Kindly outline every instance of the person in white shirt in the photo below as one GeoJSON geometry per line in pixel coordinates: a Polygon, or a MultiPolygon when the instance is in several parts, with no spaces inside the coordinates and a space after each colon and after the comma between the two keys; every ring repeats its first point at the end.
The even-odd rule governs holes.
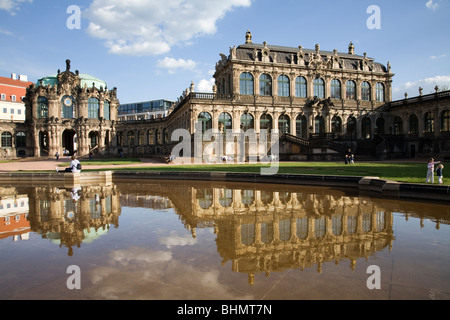
{"type": "Polygon", "coordinates": [[[427,164],[427,169],[426,183],[430,182],[433,183],[434,183],[434,165],[440,163],[440,161],[434,162],[434,159],[432,158],[430,158],[427,164]]]}
{"type": "Polygon", "coordinates": [[[57,167],[56,170],[58,172],[68,172],[77,173],[82,172],[80,171],[82,170],[78,169],[78,164],[80,164],[79,160],[74,156],[71,157],[72,160],[70,166],[64,170],[59,170],[57,167]]]}

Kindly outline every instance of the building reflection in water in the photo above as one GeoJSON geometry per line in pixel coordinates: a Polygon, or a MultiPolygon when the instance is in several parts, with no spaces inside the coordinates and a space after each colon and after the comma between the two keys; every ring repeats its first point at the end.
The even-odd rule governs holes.
{"type": "Polygon", "coordinates": [[[197,228],[212,228],[216,236],[217,251],[225,265],[229,260],[233,271],[248,274],[248,282],[253,285],[255,273],[267,274],[292,269],[316,268],[321,273],[323,263],[347,263],[353,269],[358,259],[367,258],[382,250],[391,250],[394,241],[393,214],[400,212],[407,218],[412,214],[422,220],[426,218],[436,222],[436,229],[442,222],[448,224],[449,207],[439,206],[442,219],[433,215],[435,208],[430,204],[403,202],[399,206],[398,201],[385,199],[373,199],[344,191],[322,188],[292,186],[241,184],[218,184],[194,182],[176,182],[148,181],[143,183],[125,182],[103,186],[87,186],[66,189],[46,186],[12,188],[11,194],[28,195],[29,214],[27,218],[31,229],[46,238],[59,242],[61,247],[67,247],[69,256],[73,254],[73,249],[109,230],[111,226],[118,228],[122,207],[140,207],[175,212],[186,229],[190,230],[195,239],[197,228]]]}
{"type": "Polygon", "coordinates": [[[69,256],[73,255],[73,247],[80,247],[83,242],[89,242],[94,238],[108,231],[111,225],[116,228],[119,226],[119,216],[121,212],[118,195],[114,186],[90,186],[76,187],[68,189],[53,187],[40,186],[29,189],[29,208],[30,212],[28,216],[32,232],[40,233],[43,237],[59,243],[61,247],[67,247],[69,256]]]}

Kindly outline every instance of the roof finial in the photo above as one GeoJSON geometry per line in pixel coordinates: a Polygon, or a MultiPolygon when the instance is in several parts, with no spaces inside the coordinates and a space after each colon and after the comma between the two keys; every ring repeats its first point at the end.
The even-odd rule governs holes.
{"type": "Polygon", "coordinates": [[[70,64],[71,62],[68,58],[66,61],[66,71],[70,71],[70,64]]]}
{"type": "Polygon", "coordinates": [[[252,35],[250,31],[248,30],[246,34],[246,43],[252,43],[252,35]]]}
{"type": "Polygon", "coordinates": [[[355,50],[355,48],[352,42],[350,42],[348,49],[348,53],[352,55],[356,54],[355,53],[354,48],[355,50]]]}

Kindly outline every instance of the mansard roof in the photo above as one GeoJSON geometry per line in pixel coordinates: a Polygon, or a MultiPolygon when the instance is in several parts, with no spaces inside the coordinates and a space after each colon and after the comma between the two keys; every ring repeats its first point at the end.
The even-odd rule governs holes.
{"type": "MultiPolygon", "coordinates": [[[[277,63],[291,64],[291,59],[294,58],[294,62],[296,62],[297,54],[301,50],[305,56],[305,63],[309,62],[309,58],[313,56],[317,51],[313,49],[306,49],[298,47],[297,48],[293,47],[280,46],[264,44],[258,44],[250,42],[236,47],[236,59],[246,61],[255,61],[253,56],[255,49],[260,51],[266,48],[269,49],[272,56],[276,54],[276,59],[277,63]]],[[[373,64],[373,71],[378,72],[386,72],[388,71],[385,65],[374,61],[374,59],[364,56],[354,54],[330,51],[319,50],[320,54],[325,63],[327,57],[334,57],[336,56],[343,61],[344,69],[349,70],[360,70],[359,67],[362,61],[366,60],[373,64]]]]}

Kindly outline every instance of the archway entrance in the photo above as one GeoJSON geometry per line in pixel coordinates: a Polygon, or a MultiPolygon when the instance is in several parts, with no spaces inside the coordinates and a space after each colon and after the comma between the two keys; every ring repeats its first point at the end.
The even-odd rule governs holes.
{"type": "Polygon", "coordinates": [[[62,139],[62,143],[63,153],[65,149],[67,152],[68,150],[69,155],[73,155],[76,150],[76,132],[73,130],[66,130],[63,132],[62,139]]]}

